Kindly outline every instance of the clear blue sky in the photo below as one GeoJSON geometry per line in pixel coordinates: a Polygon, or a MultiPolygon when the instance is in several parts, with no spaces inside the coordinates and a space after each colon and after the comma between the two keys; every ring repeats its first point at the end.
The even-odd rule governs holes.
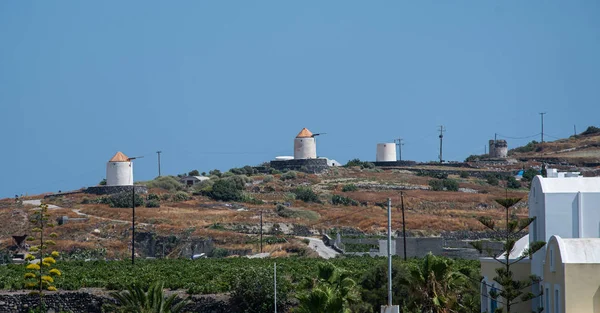
{"type": "MultiPolygon", "coordinates": [[[[329,133],[318,140],[318,154],[344,162],[352,158],[374,160],[376,143],[404,137],[403,158],[421,161],[436,160],[438,153],[437,126],[446,126],[444,159],[461,161],[470,154],[483,153],[485,143],[497,133],[518,137],[540,133],[540,112],[546,112],[546,133],[557,138],[572,135],[574,123],[581,130],[600,121],[600,1],[547,1],[129,1],[0,1],[0,140],[0,197],[73,189],[98,183],[105,175],[105,163],[118,149],[130,156],[146,156],[135,163],[135,180],[147,180],[157,176],[156,151],[162,149],[162,174],[175,174],[194,169],[202,171],[258,164],[279,155],[292,155],[294,137],[304,126],[313,131],[329,133]]],[[[526,143],[529,139],[509,141],[509,148],[526,143]]]]}

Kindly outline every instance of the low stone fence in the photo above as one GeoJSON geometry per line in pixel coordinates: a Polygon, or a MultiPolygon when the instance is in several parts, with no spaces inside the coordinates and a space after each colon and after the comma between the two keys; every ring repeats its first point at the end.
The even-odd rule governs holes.
{"type": "MultiPolygon", "coordinates": [[[[110,298],[106,297],[84,292],[57,292],[47,294],[43,297],[47,312],[96,313],[102,313],[102,305],[115,302],[110,298]]],[[[0,294],[0,312],[5,313],[27,313],[32,309],[37,308],[40,300],[39,296],[26,293],[13,293],[9,294],[0,294]]],[[[194,296],[189,298],[190,302],[182,311],[187,312],[210,313],[223,313],[235,311],[228,301],[227,297],[220,297],[224,299],[219,299],[209,296],[194,296]]]]}
{"type": "Polygon", "coordinates": [[[309,173],[319,173],[324,171],[328,169],[327,159],[291,159],[293,160],[277,161],[270,161],[270,167],[280,171],[287,170],[291,170],[304,172],[309,173]]]}
{"type": "MultiPolygon", "coordinates": [[[[101,195],[110,194],[114,194],[123,192],[127,191],[131,192],[132,186],[92,186],[94,187],[89,187],[83,190],[83,193],[90,194],[101,195]]],[[[146,186],[136,185],[135,188],[135,193],[145,194],[149,191],[146,186]]]]}

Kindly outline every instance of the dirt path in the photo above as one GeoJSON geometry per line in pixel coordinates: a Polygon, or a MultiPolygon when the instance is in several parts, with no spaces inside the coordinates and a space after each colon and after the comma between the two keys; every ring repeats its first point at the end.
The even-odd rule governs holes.
{"type": "Polygon", "coordinates": [[[309,237],[298,237],[300,238],[309,240],[309,247],[318,253],[320,257],[327,259],[334,258],[340,253],[336,251],[325,245],[323,241],[320,239],[309,237]]]}

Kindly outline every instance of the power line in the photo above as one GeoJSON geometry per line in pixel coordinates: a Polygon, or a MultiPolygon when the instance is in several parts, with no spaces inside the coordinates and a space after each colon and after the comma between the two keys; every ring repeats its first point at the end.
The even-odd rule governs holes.
{"type": "Polygon", "coordinates": [[[495,133],[499,136],[503,138],[510,139],[516,139],[516,140],[532,138],[537,136],[541,134],[539,133],[533,135],[521,137],[515,137],[507,136],[497,133],[495,133]]]}

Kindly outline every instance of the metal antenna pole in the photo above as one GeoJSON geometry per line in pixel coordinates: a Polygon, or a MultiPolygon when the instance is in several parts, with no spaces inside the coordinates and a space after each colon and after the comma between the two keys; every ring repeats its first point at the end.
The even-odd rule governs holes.
{"type": "Polygon", "coordinates": [[[274,263],[274,308],[275,308],[274,312],[277,313],[277,280],[276,282],[277,276],[277,270],[276,263],[274,263]]]}
{"type": "Polygon", "coordinates": [[[135,187],[136,186],[132,185],[132,210],[133,208],[132,217],[132,243],[131,241],[132,249],[132,253],[131,257],[132,265],[134,265],[135,255],[135,248],[134,244],[135,238],[135,187]]]}
{"type": "Polygon", "coordinates": [[[162,152],[163,151],[158,151],[156,152],[158,156],[158,177],[161,177],[161,162],[160,155],[162,152]]]}
{"type": "Polygon", "coordinates": [[[547,112],[538,113],[541,115],[541,143],[544,143],[544,116],[546,113],[547,112]]]}
{"type": "Polygon", "coordinates": [[[403,244],[404,259],[406,262],[407,258],[407,247],[406,238],[405,219],[405,214],[404,201],[403,192],[401,192],[401,205],[402,213],[403,233],[403,244]]]}
{"type": "Polygon", "coordinates": [[[391,246],[392,248],[391,239],[391,198],[388,198],[388,236],[387,240],[388,248],[387,250],[388,254],[388,306],[392,306],[392,267],[391,246]]]}

